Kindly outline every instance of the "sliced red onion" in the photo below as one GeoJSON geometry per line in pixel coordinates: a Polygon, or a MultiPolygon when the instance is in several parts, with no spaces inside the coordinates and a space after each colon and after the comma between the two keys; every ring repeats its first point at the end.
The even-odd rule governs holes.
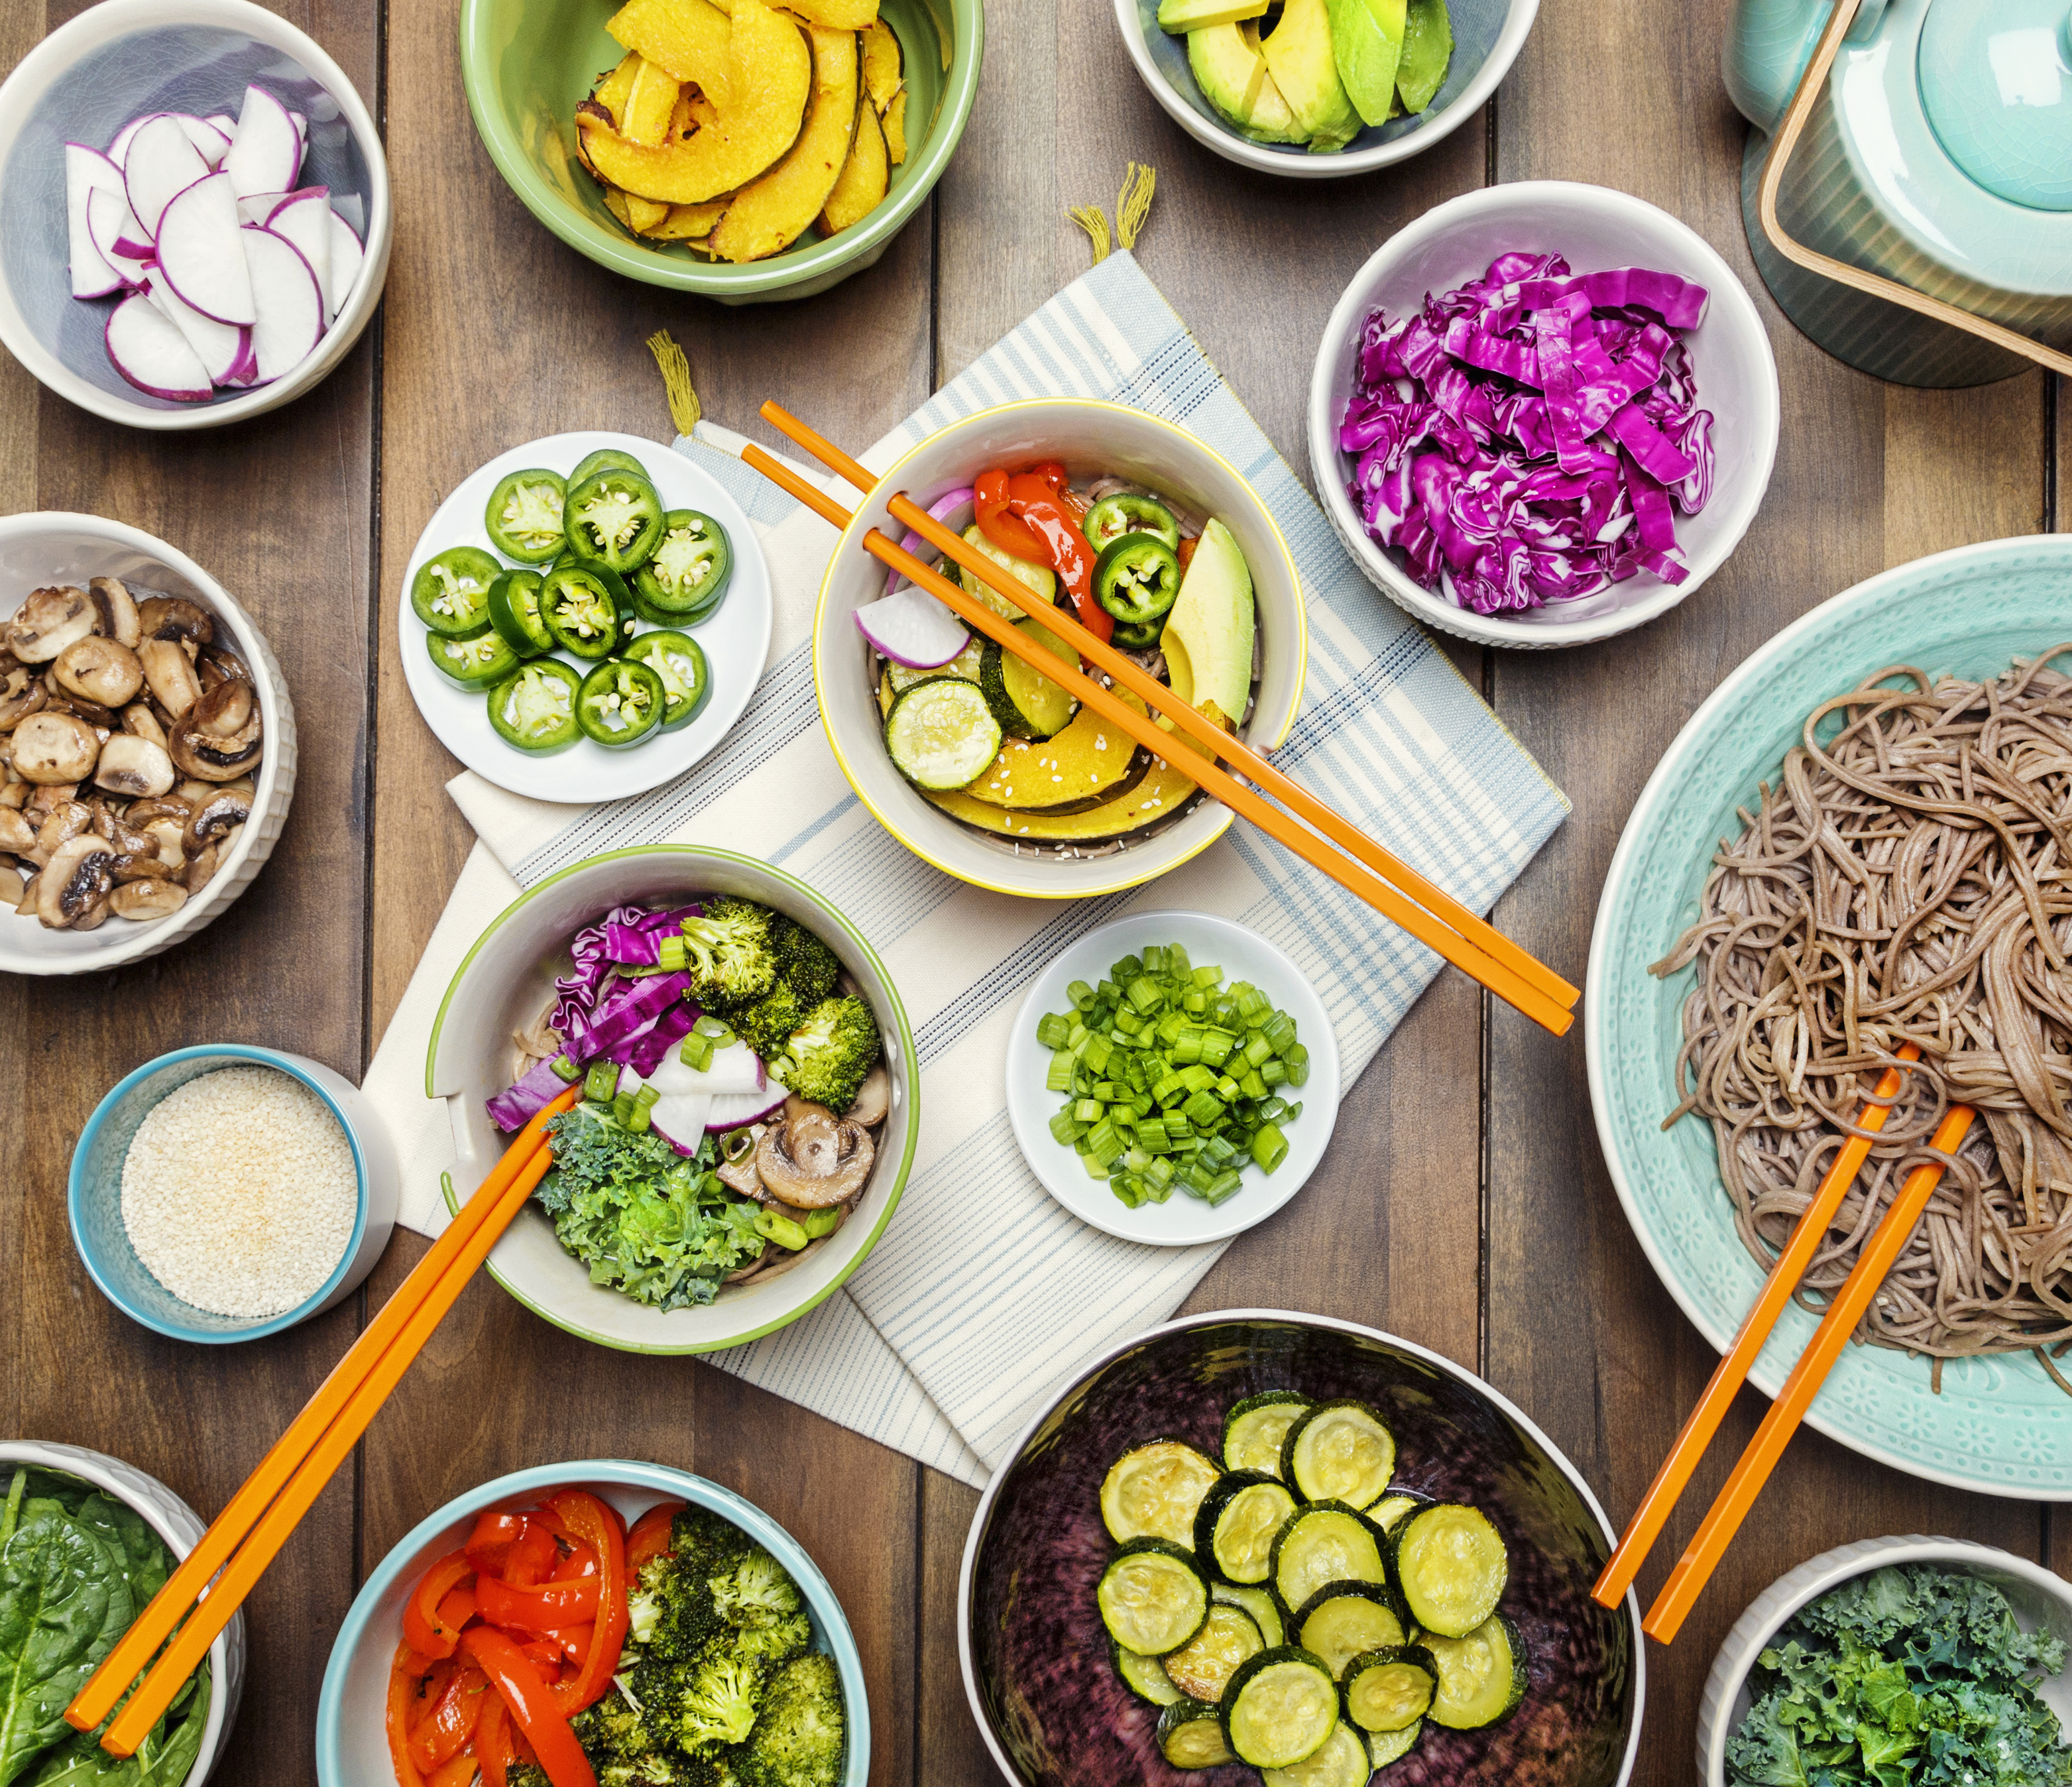
{"type": "MultiPolygon", "coordinates": [[[[968,486],[948,493],[931,505],[928,511],[931,519],[960,532],[965,522],[959,511],[973,501],[974,491],[968,486]]],[[[902,540],[901,549],[916,557],[923,557],[927,543],[917,532],[909,531],[902,540]]],[[[888,595],[897,592],[909,581],[895,571],[890,576],[886,590],[888,595]]]]}

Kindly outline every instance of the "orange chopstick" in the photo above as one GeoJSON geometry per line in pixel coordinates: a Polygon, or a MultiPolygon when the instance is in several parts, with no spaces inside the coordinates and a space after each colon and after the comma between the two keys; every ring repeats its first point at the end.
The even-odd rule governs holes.
{"type": "MultiPolygon", "coordinates": [[[[1594,1600],[1610,1608],[1621,1602],[1801,1280],[1873,1145],[1868,1137],[1849,1135],[1777,1259],[1729,1350],[1723,1357],[1592,1591],[1594,1600]]],[[[1896,1066],[1885,1072],[1858,1120],[1865,1129],[1881,1131],[1903,1081],[1896,1066]]],[[[1902,1062],[1918,1059],[1918,1047],[1909,1042],[1897,1052],[1902,1062]]]]}
{"type": "MultiPolygon", "coordinates": [[[[1572,1008],[1581,993],[1504,935],[1379,844],[1274,766],[1264,754],[1213,722],[1060,607],[1051,606],[898,492],[888,505],[893,517],[1034,618],[1192,738],[1243,773],[1377,873],[1564,1009],[1572,1008]]],[[[766,402],[760,411],[765,420],[867,495],[878,483],[864,467],[775,402],[766,402]]]]}
{"type": "Polygon", "coordinates": [[[574,1104],[579,1091],[573,1086],[534,1116],[192,1550],[65,1710],[74,1727],[88,1731],[103,1720],[199,1598],[181,1635],[104,1737],[103,1748],[127,1756],[150,1729],[274,1553],[366,1426],[368,1421],[552,1162],[545,1132],[549,1119],[574,1104]],[[273,1523],[314,1460],[350,1422],[368,1383],[387,1380],[293,1514],[273,1523]],[[239,1586],[233,1587],[263,1533],[272,1539],[239,1586]],[[191,1660],[170,1674],[171,1658],[191,1649],[191,1660]],[[227,1562],[231,1567],[212,1589],[207,1585],[227,1562]],[[197,1645],[186,1641],[205,1628],[197,1645]]]}
{"type": "MultiPolygon", "coordinates": [[[[1911,1172],[1827,1312],[1642,1623],[1645,1633],[1665,1645],[1672,1641],[1757,1497],[1815,1397],[1912,1233],[1944,1173],[1942,1164],[1930,1161],[1911,1172]]],[[[1951,1105],[1932,1138],[1930,1147],[1947,1156],[1961,1146],[1975,1114],[1968,1106],[1951,1105]]]]}
{"type": "MultiPolygon", "coordinates": [[[[1516,1009],[1558,1036],[1572,1025],[1573,1015],[1356,862],[1334,854],[1325,843],[1205,758],[1185,762],[1182,772],[1215,797],[1379,910],[1516,1009]]],[[[1114,694],[1018,631],[1013,624],[872,528],[861,542],[867,551],[944,602],[973,631],[980,631],[1071,691],[1101,717],[1156,754],[1172,762],[1176,744],[1149,717],[1128,708],[1114,694]]],[[[829,496],[752,442],[744,448],[742,458],[837,528],[847,528],[851,516],[829,496]]]]}

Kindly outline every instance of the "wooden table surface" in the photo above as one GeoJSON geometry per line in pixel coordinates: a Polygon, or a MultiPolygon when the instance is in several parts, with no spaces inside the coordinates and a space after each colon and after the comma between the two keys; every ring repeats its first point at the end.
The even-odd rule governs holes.
{"type": "MultiPolygon", "coordinates": [[[[205,1041],[263,1041],[363,1071],[471,843],[442,784],[455,771],[406,693],[388,614],[407,556],[443,494],[507,446],[570,428],[672,432],[644,337],[666,326],[686,347],[708,414],[739,428],[774,396],[853,447],[874,440],[1087,265],[1066,206],[1112,199],[1128,160],[1157,166],[1157,199],[1139,257],[1285,456],[1306,474],[1302,413],[1316,339],[1344,282],[1378,244],[1432,204],[1485,183],[1552,176],[1619,186],[1675,212],[1720,249],[1762,303],[1783,379],[1783,439],[1766,505],[1733,562],[1666,620],[1598,648],[1521,655],[1454,647],[1463,671],[1574,802],[1574,812],[1496,912],[1509,934],[1580,983],[1596,900],[1615,840],[1646,774],[1692,710],[1735,663],[1797,614],[1881,568],[1961,543],[2052,528],[2072,502],[2066,405],[2041,374],[1967,392],[1885,386],[1825,358],[1778,314],[1751,271],[1736,198],[1743,131],[1717,73],[1728,0],[1551,0],[1488,112],[1417,159],[1363,179],[1274,182],[1216,159],[1170,125],[1133,73],[1105,0],[989,0],[985,75],[964,143],[935,193],[875,269],[809,302],[731,310],[616,279],[549,237],[504,185],[472,130],[458,74],[455,1],[290,0],[281,8],[331,50],[384,121],[397,223],[384,314],[324,387],[283,411],[222,431],[152,436],[72,409],[0,355],[0,511],[92,510],[162,536],[218,576],[269,633],[293,689],[304,742],[297,795],[282,844],[253,889],[197,940],[100,980],[10,980],[0,991],[0,1082],[20,1089],[0,1135],[0,1432],[102,1448],[158,1475],[207,1516],[216,1511],[426,1244],[401,1230],[357,1301],[263,1345],[208,1349],[162,1341],[118,1316],[91,1286],[66,1230],[64,1177],[74,1137],[108,1086],[158,1052],[205,1041]]],[[[1622,1521],[1715,1362],[1650,1271],[1611,1193],[1589,1112],[1581,1032],[1556,1043],[1449,972],[1425,995],[1345,1103],[1332,1159],[1293,1206],[1233,1246],[1188,1306],[1284,1305],[1375,1325],[1479,1370],[1548,1430],[1622,1521]]],[[[991,1777],[957,1670],[955,1586],[972,1491],[700,1363],[602,1351],[545,1325],[484,1280],[468,1292],[249,1604],[253,1663],[223,1787],[311,1781],[314,1707],[331,1637],[360,1581],[408,1528],[450,1495],[514,1468],[600,1454],[657,1459],[729,1483],[784,1522],[826,1570],[853,1624],[870,1679],[875,1784],[977,1784],[991,1777]]],[[[1786,1568],[1839,1542],[1910,1530],[1964,1535],[2060,1564],[2072,1559],[2072,1526],[2042,1507],[1920,1484],[1803,1432],[1676,1646],[1651,1647],[1641,1782],[1688,1778],[1698,1695],[1716,1646],[1747,1600],[1786,1568]]],[[[1651,1592],[1763,1406],[1745,1393],[1640,1586],[1651,1592]]],[[[0,9],[0,68],[79,7],[9,0],[0,9]]]]}

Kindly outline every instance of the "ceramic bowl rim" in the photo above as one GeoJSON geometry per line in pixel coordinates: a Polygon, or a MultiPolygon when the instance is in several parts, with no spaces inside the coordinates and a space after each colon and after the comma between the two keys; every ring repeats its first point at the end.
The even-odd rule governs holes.
{"type": "MultiPolygon", "coordinates": [[[[970,1710],[989,1753],[1008,1782],[1020,1783],[1024,1779],[1007,1756],[988,1715],[976,1678],[971,1634],[972,1588],[980,1544],[1003,1485],[1036,1432],[1066,1399],[1126,1354],[1169,1336],[1207,1326],[1256,1322],[1325,1329],[1383,1345],[1419,1361],[1484,1399],[1531,1439],[1553,1462],[1597,1522],[1608,1555],[1616,1542],[1615,1530],[1585,1479],[1571,1460],[1531,1418],[1494,1387],[1445,1355],[1388,1332],[1338,1318],[1282,1309],[1247,1306],[1178,1317],[1126,1338],[1083,1362],[1018,1432],[1003,1451],[1004,1463],[993,1473],[972,1518],[960,1563],[957,1592],[957,1629],[960,1668],[970,1710]]],[[[1630,1637],[1634,1678],[1629,1735],[1614,1787],[1627,1787],[1636,1766],[1646,1706],[1646,1660],[1637,1591],[1630,1587],[1622,1603],[1630,1637]]]]}
{"type": "Polygon", "coordinates": [[[1445,138],[1482,107],[1507,75],[1535,23],[1540,0],[1508,0],[1505,21],[1483,64],[1458,95],[1420,129],[1366,149],[1312,155],[1252,143],[1223,121],[1206,117],[1177,92],[1151,55],[1136,0],[1114,0],[1115,14],[1126,49],[1141,79],[1166,114],[1194,140],[1228,160],[1260,172],[1304,179],[1334,179],[1366,173],[1410,158],[1445,138]]]}
{"type": "Polygon", "coordinates": [[[97,1287],[113,1308],[139,1325],[169,1337],[195,1344],[227,1345],[265,1338],[294,1327],[318,1312],[339,1286],[357,1259],[370,1221],[369,1174],[364,1146],[351,1118],[329,1091],[290,1054],[257,1044],[196,1044],[163,1054],[133,1070],[105,1095],[83,1128],[73,1149],[66,1177],[68,1218],[76,1251],[97,1287]],[[353,1228],[336,1266],[316,1292],[290,1310],[238,1329],[225,1331],[191,1329],[161,1320],[133,1306],[105,1275],[82,1233],[82,1212],[89,1193],[82,1165],[88,1149],[123,1096],[160,1071],[199,1058],[261,1065],[286,1074],[319,1097],[348,1141],[355,1167],[356,1208],[353,1228]]]}
{"type": "Polygon", "coordinates": [[[903,185],[861,224],[800,250],[789,249],[762,261],[708,265],[650,252],[610,238],[542,179],[490,92],[484,14],[493,0],[462,0],[458,27],[461,71],[467,104],[476,131],[502,178],[532,216],[561,241],[608,270],[646,283],[722,299],[781,294],[783,289],[848,268],[858,257],[888,244],[930,195],[961,142],[978,88],[985,34],[983,0],[948,0],[956,39],[939,106],[903,185]]]}
{"type": "Polygon", "coordinates": [[[305,359],[281,378],[238,396],[159,410],[104,391],[72,371],[36,338],[4,281],[0,281],[0,341],[42,384],[64,399],[104,419],[153,431],[183,432],[225,425],[277,408],[304,395],[336,369],[371,319],[385,283],[393,232],[392,199],[382,137],[356,84],[319,43],[288,19],[250,0],[100,0],[38,41],[0,84],[0,117],[25,99],[31,85],[44,91],[85,52],[115,35],[190,24],[242,32],[291,56],[336,102],[368,170],[368,216],[361,273],[346,304],[305,359]]]}
{"type": "MultiPolygon", "coordinates": [[[[1275,514],[1248,478],[1224,455],[1185,427],[1151,412],[1104,398],[1063,396],[1019,399],[976,410],[935,429],[901,454],[858,500],[828,559],[815,605],[811,634],[816,698],[822,730],[843,776],[867,811],[892,837],[929,865],[970,886],[1016,897],[1059,901],[1101,898],[1153,882],[1184,866],[1223,837],[1237,815],[1227,806],[1211,815],[1199,842],[1173,860],[1140,871],[1126,867],[1093,886],[1065,888],[985,878],[940,860],[880,804],[853,766],[831,719],[822,643],[836,577],[846,553],[862,552],[861,538],[878,491],[896,487],[910,462],[950,436],[1024,409],[1071,408],[1118,413],[1173,434],[1219,467],[1247,495],[1280,553],[1294,598],[1296,670],[1286,711],[1277,721],[1256,711],[1247,736],[1268,751],[1285,742],[1299,715],[1306,685],[1309,644],[1306,594],[1301,575],[1275,514]]],[[[1112,859],[1120,865],[1141,864],[1148,852],[1124,851],[1112,859]]],[[[1048,865],[1045,859],[1030,859],[1032,877],[1048,865]]],[[[942,825],[957,829],[957,821],[936,814],[942,825]]]]}
{"type": "MultiPolygon", "coordinates": [[[[777,866],[712,846],[665,842],[628,847],[586,857],[524,890],[489,922],[456,967],[442,995],[428,1038],[425,1082],[427,1099],[445,1103],[435,1089],[439,1039],[451,1003],[470,967],[491,938],[520,907],[575,873],[612,861],[669,855],[741,866],[784,881],[840,930],[875,968],[883,984],[904,1054],[908,1111],[904,1148],[879,1221],[841,1271],[806,1300],[750,1331],[689,1345],[627,1342],[595,1333],[557,1311],[543,1306],[508,1281],[491,1257],[483,1263],[492,1280],[512,1299],[549,1324],[593,1345],[621,1352],[665,1356],[691,1356],[741,1345],[782,1329],[804,1317],[839,1290],[874,1252],[897,1210],[911,1172],[919,1133],[919,1062],[911,1024],[889,968],[857,926],[809,884],[777,866]]],[[[457,1214],[460,1203],[449,1171],[442,1174],[442,1197],[450,1214],[457,1214]]]]}
{"type": "Polygon", "coordinates": [[[409,1559],[434,1540],[443,1529],[499,1502],[543,1489],[600,1483],[676,1496],[718,1513],[768,1550],[798,1582],[821,1626],[841,1678],[847,1713],[847,1763],[842,1787],[864,1787],[870,1766],[871,1734],[867,1687],[861,1653],[839,1596],[804,1544],[772,1515],[736,1490],[687,1470],[644,1460],[593,1458],[532,1466],[502,1475],[450,1498],[412,1527],[368,1573],[340,1623],[320,1684],[314,1744],[320,1781],[330,1784],[345,1779],[340,1744],[345,1673],[367,1637],[379,1600],[404,1571],[409,1559]]]}
{"type": "Polygon", "coordinates": [[[1690,598],[1731,559],[1759,512],[1774,470],[1782,428],[1781,389],[1774,349],[1756,302],[1720,253],[1682,219],[1637,195],[1590,182],[1536,179],[1476,188],[1431,208],[1385,240],[1358,269],[1333,308],[1320,341],[1310,381],[1305,425],[1313,483],[1334,531],[1371,584],[1425,624],[1482,644],[1527,649],[1553,649],[1601,642],[1649,624],[1690,598]],[[1740,500],[1728,513],[1729,526],[1679,585],[1665,584],[1646,598],[1593,619],[1530,625],[1457,607],[1422,588],[1368,536],[1346,494],[1331,390],[1337,372],[1350,357],[1340,347],[1373,303],[1372,288],[1384,263],[1393,266],[1416,249],[1457,225],[1523,209],[1544,210],[1550,205],[1594,208],[1626,231],[1642,227],[1663,230],[1677,241],[1684,270],[1702,273],[1712,304],[1735,313],[1737,329],[1760,348],[1754,368],[1763,400],[1754,421],[1763,447],[1740,500]]]}

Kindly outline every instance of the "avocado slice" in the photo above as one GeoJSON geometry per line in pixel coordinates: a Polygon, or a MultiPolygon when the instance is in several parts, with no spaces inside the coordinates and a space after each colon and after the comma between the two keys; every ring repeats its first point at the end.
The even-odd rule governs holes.
{"type": "Polygon", "coordinates": [[[1336,71],[1353,107],[1364,123],[1378,125],[1390,116],[1406,34],[1407,0],[1327,0],[1336,71]]]}
{"type": "MultiPolygon", "coordinates": [[[[1262,41],[1262,53],[1270,74],[1295,117],[1297,128],[1314,153],[1340,149],[1358,134],[1361,122],[1340,77],[1340,59],[1334,51],[1334,15],[1339,9],[1324,0],[1286,0],[1279,23],[1262,41]]],[[[1392,86],[1393,60],[1388,74],[1392,86]]],[[[1402,0],[1393,0],[1400,12],[1402,0]]]]}
{"type": "Polygon", "coordinates": [[[1408,0],[1402,51],[1397,71],[1397,85],[1403,108],[1410,113],[1420,113],[1429,106],[1444,81],[1452,53],[1453,42],[1446,0],[1408,0]]]}
{"type": "Polygon", "coordinates": [[[1256,623],[1253,585],[1244,553],[1222,522],[1211,518],[1204,528],[1160,640],[1174,693],[1200,710],[1212,704],[1233,726],[1241,722],[1249,700],[1256,623]]]}
{"type": "Polygon", "coordinates": [[[1157,24],[1170,34],[1182,35],[1197,29],[1264,16],[1268,9],[1269,0],[1161,0],[1157,15],[1157,24]]]}
{"type": "Polygon", "coordinates": [[[1276,88],[1260,51],[1254,21],[1195,28],[1187,36],[1190,66],[1204,96],[1222,116],[1252,141],[1298,143],[1304,138],[1285,99],[1276,88]]]}

